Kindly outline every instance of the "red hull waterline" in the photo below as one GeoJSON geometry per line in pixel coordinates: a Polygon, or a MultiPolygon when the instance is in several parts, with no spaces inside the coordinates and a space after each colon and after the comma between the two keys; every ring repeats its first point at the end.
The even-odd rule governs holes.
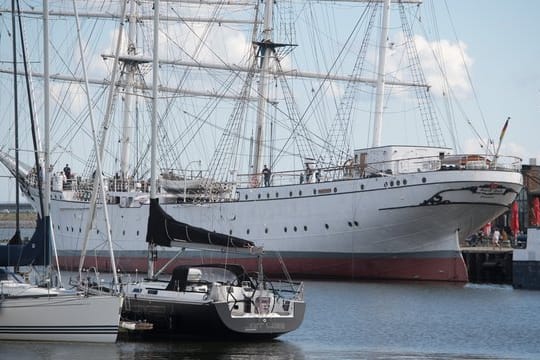
{"type": "MultiPolygon", "coordinates": [[[[304,279],[368,280],[410,280],[468,282],[468,274],[462,255],[458,252],[455,256],[439,257],[366,257],[351,259],[324,257],[305,257],[291,258],[283,257],[287,270],[293,279],[299,280],[304,279]]],[[[249,271],[257,271],[256,258],[226,258],[214,257],[203,260],[199,257],[183,257],[170,264],[164,273],[170,273],[176,265],[185,264],[216,263],[235,263],[243,265],[249,271]]],[[[147,273],[147,257],[127,257],[123,256],[117,260],[117,268],[124,273],[147,273]]],[[[265,257],[263,262],[265,274],[270,277],[277,278],[284,278],[284,273],[282,267],[278,259],[273,257],[265,257]]],[[[95,267],[102,272],[107,272],[111,270],[109,257],[104,256],[87,258],[85,262],[85,268],[95,267]]],[[[78,269],[80,258],[75,256],[59,256],[61,270],[74,271],[78,269]]],[[[157,259],[155,269],[160,269],[169,259],[157,259]]]]}

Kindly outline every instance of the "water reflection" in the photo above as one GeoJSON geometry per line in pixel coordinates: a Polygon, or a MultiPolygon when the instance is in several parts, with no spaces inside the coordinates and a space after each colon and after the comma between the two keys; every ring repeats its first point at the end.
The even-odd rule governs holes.
{"type": "Polygon", "coordinates": [[[242,343],[236,342],[208,342],[204,341],[196,342],[170,341],[120,341],[115,344],[86,344],[64,343],[46,343],[0,342],[0,358],[23,360],[30,359],[34,360],[38,359],[49,360],[75,359],[112,360],[119,359],[155,360],[162,359],[201,359],[206,360],[251,359],[263,360],[288,359],[306,359],[300,347],[288,341],[274,340],[275,341],[242,343]]]}

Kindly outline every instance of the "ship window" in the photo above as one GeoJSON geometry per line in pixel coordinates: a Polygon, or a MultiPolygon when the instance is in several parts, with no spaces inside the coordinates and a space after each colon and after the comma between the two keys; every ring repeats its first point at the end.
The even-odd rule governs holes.
{"type": "Polygon", "coordinates": [[[259,200],[261,198],[261,194],[259,192],[258,197],[259,200]]]}
{"type": "Polygon", "coordinates": [[[425,184],[427,180],[424,176],[422,179],[423,184],[424,182],[425,184]]]}
{"type": "Polygon", "coordinates": [[[352,222],[349,221],[348,223],[349,227],[352,227],[353,226],[352,222]]]}
{"type": "Polygon", "coordinates": [[[268,231],[268,228],[265,228],[265,232],[267,235],[268,231]]]}
{"type": "Polygon", "coordinates": [[[82,231],[80,227],[79,229],[79,233],[83,232],[82,231]]]}
{"type": "Polygon", "coordinates": [[[137,230],[136,235],[139,236],[139,230],[137,230]]]}
{"type": "Polygon", "coordinates": [[[98,235],[99,233],[99,229],[98,228],[96,232],[97,232],[98,235]]]}
{"type": "Polygon", "coordinates": [[[354,225],[357,226],[359,225],[358,221],[354,221],[354,225]]]}
{"type": "Polygon", "coordinates": [[[333,189],[335,194],[336,192],[337,194],[337,188],[336,187],[333,189]]]}
{"type": "Polygon", "coordinates": [[[313,189],[313,193],[314,195],[318,192],[317,191],[316,189],[313,189]]]}
{"type": "Polygon", "coordinates": [[[388,187],[388,182],[385,182],[384,185],[385,188],[388,187]]]}
{"type": "Polygon", "coordinates": [[[363,184],[360,186],[361,190],[364,190],[364,184],[363,184]]]}
{"type": "Polygon", "coordinates": [[[248,228],[246,231],[246,234],[249,234],[250,232],[250,230],[248,228]]]}
{"type": "Polygon", "coordinates": [[[229,230],[229,235],[232,235],[232,230],[233,229],[229,230]]]}
{"type": "Polygon", "coordinates": [[[269,193],[266,194],[268,199],[269,197],[270,199],[270,194],[269,193]]]}
{"type": "Polygon", "coordinates": [[[148,292],[148,294],[156,295],[158,294],[158,290],[154,289],[149,289],[148,292]]]}
{"type": "Polygon", "coordinates": [[[400,180],[397,180],[396,183],[397,186],[401,185],[400,184],[400,180]]]}
{"type": "Polygon", "coordinates": [[[291,197],[293,196],[293,192],[291,191],[289,194],[290,198],[291,197]]]}
{"type": "Polygon", "coordinates": [[[67,225],[66,227],[66,231],[68,232],[69,231],[69,227],[67,225]]]}
{"type": "Polygon", "coordinates": [[[299,196],[302,196],[302,191],[300,189],[299,194],[299,196]]]}
{"type": "Polygon", "coordinates": [[[407,180],[405,178],[403,181],[403,185],[406,185],[407,184],[407,180]]]}
{"type": "Polygon", "coordinates": [[[72,226],[71,228],[71,232],[74,232],[74,230],[72,226]]]}
{"type": "Polygon", "coordinates": [[[284,232],[287,232],[287,227],[284,227],[284,232]]]}
{"type": "Polygon", "coordinates": [[[277,191],[275,194],[276,199],[277,198],[279,197],[279,193],[277,191]]]}
{"type": "Polygon", "coordinates": [[[124,229],[122,233],[123,235],[124,237],[125,235],[125,231],[124,229]]]}
{"type": "Polygon", "coordinates": [[[60,227],[58,223],[57,228],[59,231],[60,229],[60,227]]]}
{"type": "Polygon", "coordinates": [[[328,229],[329,229],[329,225],[327,224],[325,224],[325,228],[328,229]]]}
{"type": "Polygon", "coordinates": [[[306,230],[308,229],[306,225],[304,225],[304,231],[308,231],[306,230]]]}
{"type": "Polygon", "coordinates": [[[297,230],[297,227],[295,225],[293,229],[296,233],[297,230]]]}
{"type": "Polygon", "coordinates": [[[391,185],[393,188],[394,184],[394,181],[391,181],[390,183],[390,187],[391,185]]]}
{"type": "Polygon", "coordinates": [[[246,193],[245,198],[245,200],[248,200],[248,195],[246,193]]]}

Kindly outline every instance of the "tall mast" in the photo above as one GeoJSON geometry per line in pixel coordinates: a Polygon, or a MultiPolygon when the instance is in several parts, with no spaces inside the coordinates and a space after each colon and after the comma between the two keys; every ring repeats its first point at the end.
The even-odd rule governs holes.
{"type": "MultiPolygon", "coordinates": [[[[18,97],[17,74],[17,66],[16,43],[16,28],[15,5],[15,0],[12,0],[12,39],[13,61],[13,66],[14,70],[13,74],[14,100],[14,114],[15,136],[15,161],[16,171],[19,172],[19,149],[18,118],[18,97]]],[[[12,244],[21,244],[20,231],[20,222],[19,203],[20,199],[19,184],[19,177],[15,175],[16,185],[16,226],[15,233],[11,241],[12,244]]]]}
{"type": "MultiPolygon", "coordinates": [[[[151,202],[157,200],[157,117],[158,84],[159,48],[159,34],[158,30],[159,22],[159,0],[154,0],[154,25],[153,64],[152,97],[151,130],[151,154],[150,158],[151,163],[150,174],[150,198],[151,202]]],[[[154,278],[154,257],[156,245],[151,240],[148,244],[148,278],[154,278]]]]}
{"type": "Polygon", "coordinates": [[[272,33],[273,33],[272,24],[272,20],[273,0],[265,0],[264,18],[263,41],[259,44],[260,48],[261,65],[258,92],[258,99],[257,118],[255,138],[255,148],[254,152],[252,174],[256,174],[261,171],[261,165],[264,154],[262,144],[264,136],[265,116],[268,90],[267,81],[271,52],[273,52],[272,33]]]}
{"type": "Polygon", "coordinates": [[[374,123],[373,138],[373,147],[380,146],[381,140],[381,130],[383,114],[385,83],[385,72],[386,56],[389,28],[389,13],[391,0],[385,0],[383,5],[382,24],[379,43],[379,55],[377,73],[376,99],[374,123]]]}
{"type": "MultiPolygon", "coordinates": [[[[134,86],[135,75],[135,71],[137,67],[137,63],[133,61],[124,61],[126,85],[125,90],[123,120],[121,144],[122,143],[120,169],[123,178],[127,177],[129,170],[130,152],[131,140],[133,133],[132,111],[133,97],[132,95],[134,86]]],[[[136,48],[135,44],[136,34],[136,2],[131,0],[130,7],[130,12],[128,20],[129,25],[128,30],[128,56],[132,56],[136,55],[136,48]]]]}
{"type": "Polygon", "coordinates": [[[61,274],[59,270],[58,256],[51,223],[49,206],[50,202],[51,190],[50,165],[50,83],[49,78],[50,74],[49,59],[49,7],[48,0],[43,0],[43,41],[44,53],[43,57],[44,69],[44,151],[44,168],[42,169],[44,189],[43,193],[44,199],[44,209],[43,216],[45,227],[45,238],[51,241],[57,268],[58,283],[62,284],[61,274]]]}

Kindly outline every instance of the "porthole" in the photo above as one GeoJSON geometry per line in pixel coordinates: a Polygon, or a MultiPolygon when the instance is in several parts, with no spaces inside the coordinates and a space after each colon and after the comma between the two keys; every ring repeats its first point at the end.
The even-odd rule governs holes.
{"type": "Polygon", "coordinates": [[[71,228],[71,232],[74,232],[74,230],[72,226],[71,228]]]}
{"type": "Polygon", "coordinates": [[[390,186],[393,187],[394,185],[394,181],[390,181],[390,186]]]}
{"type": "Polygon", "coordinates": [[[79,229],[79,233],[83,232],[82,231],[80,227],[79,229]]]}
{"type": "Polygon", "coordinates": [[[58,223],[57,228],[59,231],[60,229],[60,227],[58,223]]]}
{"type": "Polygon", "coordinates": [[[98,230],[97,228],[96,233],[99,234],[99,229],[98,230]]]}
{"type": "Polygon", "coordinates": [[[125,230],[123,230],[122,235],[125,236],[125,230]]]}
{"type": "Polygon", "coordinates": [[[313,194],[316,195],[317,191],[316,189],[313,189],[313,194]]]}
{"type": "Polygon", "coordinates": [[[300,189],[299,194],[299,196],[302,196],[302,191],[300,189]]]}
{"type": "Polygon", "coordinates": [[[245,200],[248,200],[248,196],[249,195],[245,194],[245,200]]]}
{"type": "Polygon", "coordinates": [[[265,228],[265,232],[267,235],[268,231],[268,228],[265,228]]]}
{"type": "Polygon", "coordinates": [[[259,200],[261,198],[261,194],[259,192],[258,197],[259,200]]]}
{"type": "Polygon", "coordinates": [[[364,184],[363,184],[360,186],[361,190],[364,190],[364,184]]]}
{"type": "Polygon", "coordinates": [[[289,194],[290,198],[291,197],[293,196],[293,192],[291,191],[289,194]]]}
{"type": "Polygon", "coordinates": [[[279,194],[277,191],[275,194],[276,199],[277,198],[279,198],[279,194]]]}
{"type": "Polygon", "coordinates": [[[233,229],[229,230],[229,235],[232,235],[232,230],[233,229]]]}
{"type": "Polygon", "coordinates": [[[422,179],[423,184],[424,182],[425,184],[427,180],[424,176],[422,179]]]}
{"type": "Polygon", "coordinates": [[[403,185],[406,185],[407,184],[407,180],[405,178],[403,181],[403,185]]]}
{"type": "Polygon", "coordinates": [[[139,236],[140,233],[139,230],[137,230],[136,235],[137,236],[139,236]]]}
{"type": "Polygon", "coordinates": [[[388,182],[385,182],[384,185],[385,188],[388,187],[388,182]]]}
{"type": "Polygon", "coordinates": [[[349,221],[348,223],[349,227],[352,227],[353,226],[352,222],[349,221]]]}
{"type": "Polygon", "coordinates": [[[246,231],[246,234],[249,234],[250,232],[250,230],[248,228],[246,231]]]}
{"type": "Polygon", "coordinates": [[[333,189],[334,193],[337,193],[337,188],[336,187],[333,189]]]}
{"type": "Polygon", "coordinates": [[[284,232],[287,232],[287,227],[284,227],[284,232]]]}
{"type": "Polygon", "coordinates": [[[354,225],[357,226],[359,225],[358,221],[354,221],[354,225]]]}
{"type": "Polygon", "coordinates": [[[400,184],[400,180],[397,180],[396,183],[397,186],[401,185],[400,184]]]}
{"type": "Polygon", "coordinates": [[[266,194],[268,199],[269,197],[270,199],[270,194],[269,193],[266,194]]]}
{"type": "Polygon", "coordinates": [[[325,228],[328,229],[329,229],[329,225],[327,224],[325,224],[325,228]]]}
{"type": "Polygon", "coordinates": [[[296,233],[297,232],[297,228],[295,225],[293,229],[296,233]]]}
{"type": "Polygon", "coordinates": [[[70,227],[66,226],[66,231],[69,232],[69,228],[70,227]]]}
{"type": "Polygon", "coordinates": [[[304,225],[304,231],[308,231],[306,230],[308,229],[306,225],[304,225]]]}

